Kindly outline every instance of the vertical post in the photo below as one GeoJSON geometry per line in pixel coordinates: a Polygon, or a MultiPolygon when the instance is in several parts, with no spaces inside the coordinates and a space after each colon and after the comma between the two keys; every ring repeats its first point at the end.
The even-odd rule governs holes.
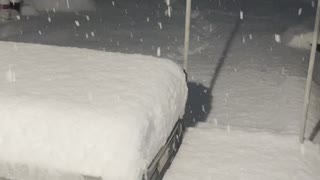
{"type": "Polygon", "coordinates": [[[304,141],[304,137],[305,133],[306,125],[308,114],[308,109],[310,98],[311,86],[312,82],[313,72],[315,60],[317,43],[318,43],[320,18],[320,4],[319,0],[318,0],[317,11],[315,20],[315,24],[314,31],[312,47],[310,55],[309,63],[307,80],[306,84],[304,101],[303,118],[301,125],[300,135],[299,140],[300,138],[300,143],[303,143],[304,141]]]}
{"type": "Polygon", "coordinates": [[[185,25],[185,33],[184,50],[184,62],[183,67],[186,72],[187,72],[188,64],[189,45],[190,31],[190,25],[191,9],[191,0],[187,0],[186,3],[186,8],[185,25]]]}

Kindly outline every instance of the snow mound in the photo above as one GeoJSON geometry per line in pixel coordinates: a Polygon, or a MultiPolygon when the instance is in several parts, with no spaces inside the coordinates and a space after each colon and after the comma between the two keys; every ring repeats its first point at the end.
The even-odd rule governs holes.
{"type": "MultiPolygon", "coordinates": [[[[307,25],[308,24],[302,24],[304,25],[299,25],[288,29],[284,34],[284,39],[286,39],[287,43],[288,46],[294,48],[308,50],[310,50],[312,46],[313,40],[313,33],[314,35],[312,28],[307,25]]],[[[315,64],[313,78],[314,82],[316,82],[319,86],[320,82],[320,65],[319,61],[316,61],[315,64]]],[[[318,39],[318,44],[320,44],[320,36],[318,39]]],[[[309,23],[311,22],[309,19],[309,23]]]]}
{"type": "Polygon", "coordinates": [[[63,11],[90,11],[95,10],[95,2],[92,0],[25,0],[24,2],[25,6],[22,9],[22,13],[27,13],[32,12],[32,14],[35,10],[42,11],[48,10],[63,11]]]}
{"type": "MultiPolygon", "coordinates": [[[[31,176],[23,179],[43,180],[47,179],[35,173],[40,168],[94,176],[100,176],[105,179],[130,180],[141,179],[141,176],[166,140],[178,119],[183,117],[187,94],[187,88],[184,74],[181,68],[169,60],[140,55],[129,55],[117,53],[110,53],[84,49],[5,42],[0,42],[0,48],[3,52],[0,64],[0,109],[0,163],[5,164],[13,164],[12,167],[19,167],[19,164],[27,165],[23,172],[27,172],[31,176]]],[[[0,168],[0,176],[11,176],[7,178],[19,179],[19,174],[7,172],[0,168]]],[[[12,172],[12,168],[6,168],[12,172]]]]}
{"type": "MultiPolygon", "coordinates": [[[[307,50],[311,49],[312,44],[313,40],[313,30],[309,28],[308,28],[304,25],[300,25],[298,26],[289,28],[284,34],[285,39],[287,39],[287,45],[290,47],[301,49],[307,49],[307,50]]],[[[318,41],[318,45],[320,42],[319,37],[318,41]]]]}
{"type": "MultiPolygon", "coordinates": [[[[311,49],[313,37],[313,32],[309,32],[301,34],[297,35],[294,35],[290,41],[289,41],[288,45],[291,47],[303,49],[311,49]]],[[[319,43],[319,40],[318,41],[319,43]]]]}
{"type": "Polygon", "coordinates": [[[212,179],[227,180],[241,179],[252,180],[260,179],[261,180],[297,180],[302,179],[315,180],[319,180],[320,176],[320,153],[319,146],[307,141],[304,145],[300,145],[296,136],[287,136],[261,132],[249,132],[229,130],[211,128],[202,126],[194,129],[189,128],[184,139],[184,143],[181,147],[171,167],[166,174],[164,180],[208,180],[212,179]]]}

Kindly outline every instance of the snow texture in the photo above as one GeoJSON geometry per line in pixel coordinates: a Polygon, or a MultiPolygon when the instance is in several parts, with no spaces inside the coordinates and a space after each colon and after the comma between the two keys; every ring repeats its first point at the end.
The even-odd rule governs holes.
{"type": "Polygon", "coordinates": [[[184,72],[176,64],[168,60],[139,55],[130,55],[115,53],[110,53],[84,49],[4,42],[0,42],[1,55],[0,70],[2,76],[0,84],[0,158],[3,167],[0,173],[8,178],[39,179],[46,179],[42,176],[37,175],[37,168],[41,168],[100,177],[107,179],[115,179],[124,180],[141,179],[142,174],[165,142],[176,122],[184,113],[187,91],[184,72]],[[18,168],[26,164],[28,170],[12,172],[15,167],[18,168]],[[28,172],[29,176],[25,175],[21,172],[28,172]]]}
{"type": "Polygon", "coordinates": [[[308,141],[302,146],[295,137],[263,132],[252,131],[252,132],[233,130],[230,132],[226,129],[207,128],[201,126],[188,129],[184,143],[172,165],[163,180],[214,180],[212,179],[227,180],[242,179],[253,180],[257,179],[262,180],[299,180],[303,179],[310,180],[319,180],[320,174],[319,168],[320,166],[320,151],[319,146],[308,141]]]}
{"type": "MultiPolygon", "coordinates": [[[[295,34],[289,42],[288,41],[288,46],[295,48],[304,49],[309,49],[307,50],[311,49],[312,44],[313,40],[313,34],[315,33],[311,32],[305,32],[307,33],[303,33],[296,35],[295,34]]],[[[320,43],[319,39],[318,42],[319,43],[320,43]]]]}
{"type": "Polygon", "coordinates": [[[90,11],[95,10],[95,1],[93,0],[24,0],[24,5],[22,8],[22,14],[25,15],[37,15],[36,11],[46,11],[50,10],[59,11],[90,11]]]}
{"type": "MultiPolygon", "coordinates": [[[[309,18],[305,20],[305,22],[299,24],[288,28],[283,34],[287,42],[287,44],[290,48],[291,47],[299,49],[310,50],[313,42],[314,26],[314,18],[309,18]]],[[[320,44],[320,40],[318,38],[318,44],[320,44]]]]}
{"type": "MultiPolygon", "coordinates": [[[[288,30],[284,32],[284,35],[287,40],[287,45],[290,47],[298,49],[305,50],[309,53],[310,50],[312,46],[313,40],[313,36],[314,32],[312,28],[313,23],[314,19],[308,19],[307,22],[298,25],[293,27],[288,28],[288,30]]],[[[320,65],[319,60],[316,59],[314,69],[314,74],[313,79],[319,86],[320,84],[320,65]]],[[[320,44],[320,37],[318,40],[318,45],[320,44]]],[[[318,51],[318,46],[317,48],[318,51]]]]}
{"type": "MultiPolygon", "coordinates": [[[[243,1],[193,0],[193,15],[190,38],[188,77],[189,96],[186,120],[191,122],[177,157],[165,179],[192,179],[205,180],[222,178],[230,180],[239,179],[253,180],[266,178],[277,179],[277,175],[284,180],[300,179],[319,179],[319,153],[317,145],[312,145],[308,140],[303,147],[298,142],[299,126],[301,122],[304,92],[307,68],[310,51],[306,49],[298,49],[287,46],[293,37],[313,31],[316,0],[253,0],[243,1]],[[279,42],[275,40],[275,35],[279,35],[279,42]],[[243,20],[239,11],[243,13],[243,20]]],[[[72,13],[44,13],[36,17],[22,17],[20,21],[11,21],[1,24],[0,31],[1,39],[9,41],[28,42],[87,48],[125,53],[136,53],[157,56],[157,49],[161,50],[160,56],[169,58],[182,64],[185,12],[185,0],[171,1],[172,13],[171,19],[164,13],[168,8],[165,2],[156,0],[140,1],[125,0],[117,1],[100,0],[96,12],[72,13]],[[48,24],[48,15],[52,21],[48,24]],[[90,15],[90,22],[85,18],[90,15]],[[80,26],[76,26],[75,21],[79,22],[80,26]],[[158,26],[161,21],[162,29],[158,26]],[[94,36],[89,35],[94,31],[94,36]]],[[[314,82],[312,91],[305,137],[314,143],[320,143],[320,87],[314,82]]],[[[14,85],[20,81],[14,68],[5,68],[5,73],[14,85]]],[[[320,72],[319,61],[316,61],[316,74],[320,72]]]]}

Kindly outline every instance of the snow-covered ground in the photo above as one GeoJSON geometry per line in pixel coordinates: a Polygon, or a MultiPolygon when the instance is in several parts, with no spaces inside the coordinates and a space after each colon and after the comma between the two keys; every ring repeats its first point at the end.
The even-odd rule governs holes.
{"type": "MultiPolygon", "coordinates": [[[[320,165],[318,146],[311,143],[320,143],[320,97],[320,87],[315,83],[313,84],[306,138],[310,140],[302,148],[297,141],[302,113],[305,80],[309,54],[308,48],[300,49],[298,44],[309,42],[309,37],[301,40],[301,34],[312,31],[315,12],[313,1],[285,0],[193,0],[192,25],[190,51],[189,90],[190,94],[186,113],[188,129],[184,142],[165,179],[214,179],[218,177],[229,179],[240,177],[251,179],[263,178],[268,179],[295,179],[320,179],[317,169],[320,165]],[[292,42],[297,36],[299,41],[292,42]]],[[[30,42],[63,46],[82,47],[106,51],[114,51],[124,53],[135,53],[165,57],[182,64],[184,16],[184,6],[182,1],[172,2],[172,18],[165,16],[166,4],[161,1],[126,1],[97,0],[97,12],[55,13],[53,11],[43,12],[37,17],[22,17],[21,20],[2,23],[0,29],[0,39],[8,41],[30,42]]]]}
{"type": "Polygon", "coordinates": [[[256,179],[265,180],[298,180],[303,179],[314,180],[318,180],[320,176],[319,165],[320,158],[319,153],[319,146],[316,147],[308,141],[301,147],[294,136],[274,134],[266,132],[256,131],[247,132],[235,130],[217,129],[209,128],[205,126],[188,129],[183,146],[180,150],[176,158],[173,162],[172,167],[166,174],[165,180],[214,180],[212,179],[227,180],[237,179],[244,180],[252,180],[256,179]]]}

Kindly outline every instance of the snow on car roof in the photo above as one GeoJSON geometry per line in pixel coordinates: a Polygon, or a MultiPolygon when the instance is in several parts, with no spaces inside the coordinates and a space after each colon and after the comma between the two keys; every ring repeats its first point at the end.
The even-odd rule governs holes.
{"type": "Polygon", "coordinates": [[[104,52],[84,49],[6,42],[0,42],[1,55],[0,70],[4,75],[0,79],[0,158],[3,162],[21,163],[36,166],[103,177],[107,179],[139,179],[160,148],[165,142],[177,120],[184,114],[187,92],[185,76],[181,68],[171,61],[148,56],[104,52]]]}

